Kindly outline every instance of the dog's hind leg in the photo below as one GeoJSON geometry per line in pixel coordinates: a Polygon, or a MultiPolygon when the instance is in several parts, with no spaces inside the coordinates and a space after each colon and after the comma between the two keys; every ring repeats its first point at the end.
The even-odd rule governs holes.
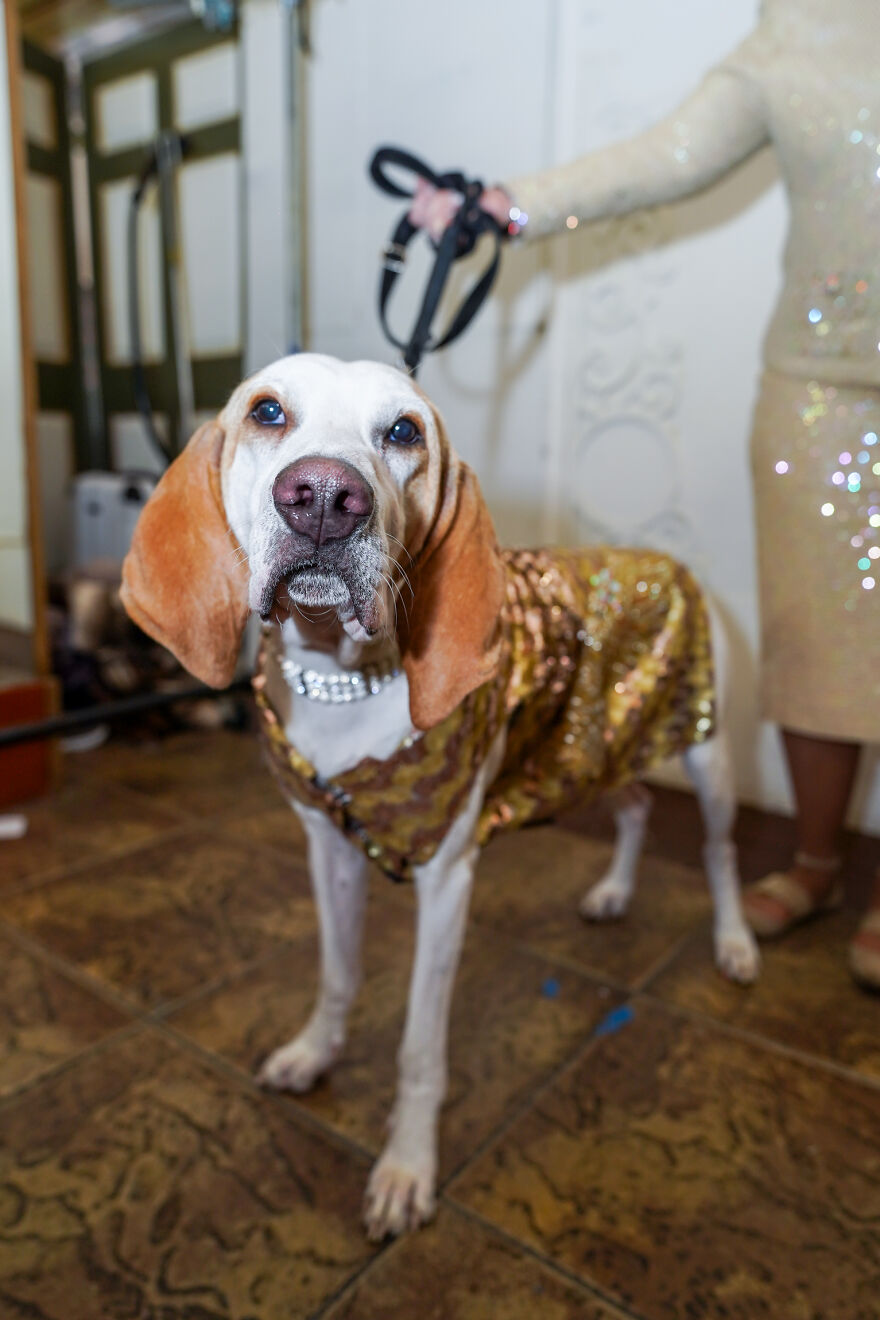
{"type": "Polygon", "coordinates": [[[579,906],[580,913],[585,919],[601,921],[619,917],[625,912],[635,888],[638,865],[652,803],[651,794],[643,784],[633,783],[621,789],[614,795],[613,811],[617,834],[611,865],[605,875],[584,894],[579,906]]]}
{"type": "Polygon", "coordinates": [[[684,766],[695,788],[704,821],[705,837],[703,850],[706,873],[714,904],[714,949],[716,965],[729,978],[742,983],[751,983],[757,976],[760,960],[756,941],[744,918],[741,903],[740,880],[735,846],[731,837],[736,811],[736,803],[731,755],[726,733],[722,727],[706,742],[691,745],[683,755],[684,766]]]}
{"type": "Polygon", "coordinates": [[[367,863],[361,851],[353,846],[319,810],[296,807],[307,834],[312,884],[319,918],[321,957],[320,986],[316,1005],[306,1026],[295,1038],[269,1055],[258,1074],[257,1082],[269,1088],[299,1092],[307,1091],[338,1057],[345,1043],[348,1011],[359,986],[361,974],[361,948],[367,884],[367,863]]]}

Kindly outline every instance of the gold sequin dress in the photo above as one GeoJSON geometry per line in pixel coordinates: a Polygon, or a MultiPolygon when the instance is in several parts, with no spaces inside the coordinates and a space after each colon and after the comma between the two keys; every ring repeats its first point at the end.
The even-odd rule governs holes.
{"type": "Polygon", "coordinates": [[[509,727],[504,762],[485,799],[477,836],[482,844],[496,831],[549,819],[565,807],[616,787],[710,735],[714,718],[713,672],[709,628],[703,597],[688,570],[664,554],[602,547],[573,551],[505,551],[506,598],[502,611],[502,658],[496,678],[470,695],[446,720],[419,736],[408,736],[393,756],[381,761],[369,758],[327,781],[289,741],[267,695],[266,670],[275,663],[275,634],[264,638],[254,686],[262,736],[271,768],[287,796],[320,809],[392,879],[410,879],[413,866],[429,861],[466,801],[475,777],[502,723],[509,727]]]}
{"type": "Polygon", "coordinates": [[[587,221],[677,199],[702,189],[768,142],[773,144],[789,195],[791,220],[784,261],[784,285],[765,343],[765,366],[752,437],[762,622],[762,690],[765,717],[803,733],[863,741],[880,741],[880,156],[880,3],[876,0],[767,0],[757,29],[669,118],[634,139],[591,154],[567,166],[510,182],[508,188],[528,217],[526,236],[563,231],[568,216],[587,221]]]}

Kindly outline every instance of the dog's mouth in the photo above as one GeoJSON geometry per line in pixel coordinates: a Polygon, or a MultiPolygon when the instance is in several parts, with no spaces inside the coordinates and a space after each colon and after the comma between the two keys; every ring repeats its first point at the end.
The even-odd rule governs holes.
{"type": "Polygon", "coordinates": [[[281,614],[286,615],[297,609],[336,609],[341,620],[356,618],[368,636],[373,636],[381,627],[381,611],[376,582],[372,575],[343,563],[333,565],[314,559],[292,565],[282,563],[274,565],[267,578],[259,601],[259,612],[264,621],[281,614]]]}

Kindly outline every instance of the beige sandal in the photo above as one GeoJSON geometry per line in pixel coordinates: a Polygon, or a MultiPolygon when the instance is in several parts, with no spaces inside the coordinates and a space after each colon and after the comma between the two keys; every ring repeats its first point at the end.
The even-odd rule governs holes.
{"type": "Polygon", "coordinates": [[[880,908],[872,908],[865,915],[849,947],[849,960],[851,971],[858,982],[872,990],[880,990],[880,908]]]}
{"type": "MultiPolygon", "coordinates": [[[[773,872],[745,891],[743,897],[743,906],[747,921],[759,938],[768,939],[780,936],[796,925],[814,916],[839,908],[843,900],[843,889],[840,880],[833,883],[827,894],[818,899],[788,872],[773,872]]],[[[798,851],[794,859],[796,866],[830,875],[840,869],[840,858],[818,858],[798,851]]]]}

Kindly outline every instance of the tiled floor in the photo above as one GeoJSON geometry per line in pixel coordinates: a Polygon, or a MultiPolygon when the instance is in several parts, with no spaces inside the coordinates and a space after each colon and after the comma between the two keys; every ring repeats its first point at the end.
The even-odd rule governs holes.
{"type": "MultiPolygon", "coordinates": [[[[343,1061],[309,1097],[263,1096],[250,1081],[256,1064],[305,1020],[316,977],[315,923],[299,831],[243,734],[184,734],[153,748],[115,745],[66,762],[64,787],[31,810],[29,835],[0,849],[0,1320],[398,1320],[880,1320],[880,1001],[853,987],[843,961],[852,910],[817,923],[765,952],[763,980],[750,991],[728,985],[713,971],[695,806],[684,794],[660,792],[636,905],[623,923],[587,928],[576,916],[577,898],[609,858],[609,826],[597,813],[575,813],[562,824],[498,840],[484,853],[453,1007],[449,1096],[442,1122],[440,1209],[435,1223],[412,1238],[374,1248],[360,1230],[360,1199],[391,1101],[411,953],[412,894],[375,878],[368,917],[365,981],[343,1061]]],[[[790,843],[789,823],[747,810],[738,827],[746,878],[783,861],[790,843]]],[[[850,849],[851,898],[857,904],[880,843],[858,838],[850,849]]]]}

